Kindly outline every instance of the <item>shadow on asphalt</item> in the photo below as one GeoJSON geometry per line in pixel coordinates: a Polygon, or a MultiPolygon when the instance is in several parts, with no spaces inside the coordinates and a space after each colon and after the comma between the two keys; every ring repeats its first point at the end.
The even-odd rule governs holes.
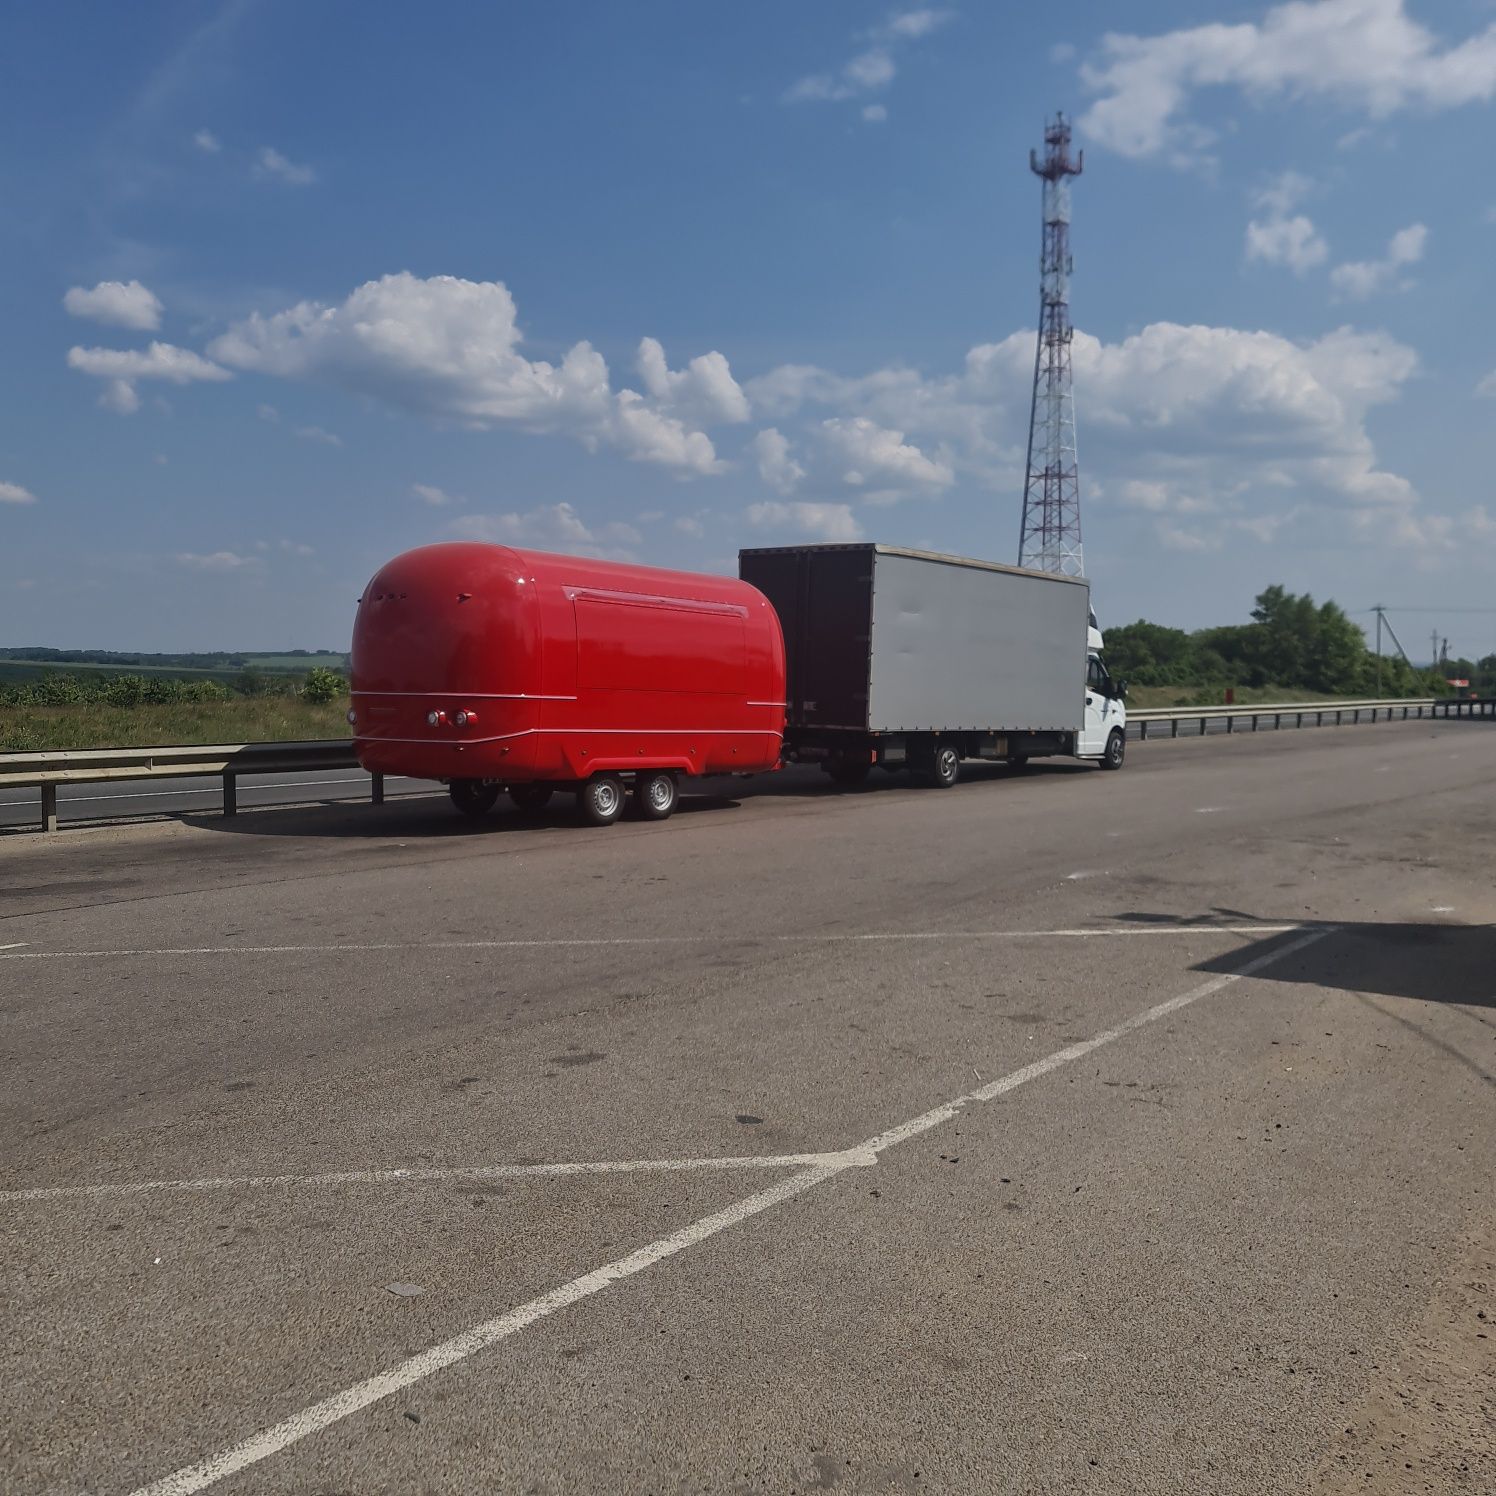
{"type": "MultiPolygon", "coordinates": [[[[498,835],[520,831],[577,834],[598,830],[579,821],[571,795],[559,793],[549,807],[538,813],[518,811],[503,795],[493,811],[477,820],[462,815],[434,785],[430,795],[395,798],[381,806],[345,799],[282,806],[242,807],[239,816],[225,817],[216,811],[185,814],[178,819],[197,828],[234,834],[277,837],[382,838],[409,836],[453,838],[498,835]]],[[[742,779],[713,778],[681,791],[676,816],[741,810],[744,801],[760,798],[832,798],[874,796],[895,791],[937,793],[918,785],[907,773],[875,771],[864,785],[846,789],[835,785],[818,769],[799,767],[742,779]]],[[[1002,765],[964,764],[961,781],[950,793],[1007,780],[1057,779],[1075,775],[1100,775],[1095,766],[1062,760],[1014,770],[1002,765]]]]}

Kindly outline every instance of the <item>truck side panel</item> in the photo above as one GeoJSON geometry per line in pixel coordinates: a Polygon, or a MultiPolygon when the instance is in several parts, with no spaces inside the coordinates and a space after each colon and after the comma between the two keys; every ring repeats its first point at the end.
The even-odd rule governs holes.
{"type": "Polygon", "coordinates": [[[1082,724],[1089,595],[1085,585],[1008,569],[1000,571],[880,550],[874,568],[868,729],[880,733],[962,729],[1078,732],[1082,724]]]}

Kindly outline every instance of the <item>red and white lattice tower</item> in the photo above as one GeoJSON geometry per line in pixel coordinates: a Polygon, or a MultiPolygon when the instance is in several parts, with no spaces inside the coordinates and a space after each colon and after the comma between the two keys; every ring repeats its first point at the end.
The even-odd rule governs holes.
{"type": "Polygon", "coordinates": [[[1065,116],[1059,113],[1044,131],[1045,153],[1042,161],[1031,151],[1030,169],[1042,179],[1043,229],[1041,269],[1041,298],[1019,555],[1020,566],[1077,576],[1084,575],[1071,358],[1072,330],[1067,289],[1072,266],[1069,248],[1070,193],[1068,179],[1081,174],[1084,154],[1070,155],[1071,129],[1065,116]]]}

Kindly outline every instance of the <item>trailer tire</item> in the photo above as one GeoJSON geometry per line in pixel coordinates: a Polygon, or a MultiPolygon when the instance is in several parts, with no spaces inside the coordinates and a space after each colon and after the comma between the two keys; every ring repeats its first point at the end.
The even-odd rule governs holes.
{"type": "Polygon", "coordinates": [[[586,782],[578,792],[578,806],[584,820],[595,826],[609,826],[620,818],[625,807],[625,793],[621,778],[616,773],[600,773],[586,782]]]}
{"type": "Polygon", "coordinates": [[[643,819],[651,821],[662,821],[670,817],[676,808],[677,798],[677,782],[674,774],[667,771],[652,771],[638,774],[635,779],[634,796],[638,813],[643,819]]]}
{"type": "Polygon", "coordinates": [[[525,813],[535,813],[544,809],[552,799],[554,791],[551,787],[542,784],[527,783],[510,786],[509,795],[516,808],[525,813]]]}
{"type": "Polygon", "coordinates": [[[861,756],[838,754],[824,762],[823,768],[836,785],[842,788],[857,788],[867,781],[871,767],[871,761],[865,754],[861,756]]]}
{"type": "Polygon", "coordinates": [[[1119,729],[1114,729],[1108,738],[1105,752],[1100,762],[1103,769],[1116,771],[1122,769],[1125,758],[1125,734],[1119,729]]]}
{"type": "Polygon", "coordinates": [[[474,779],[453,779],[449,785],[449,795],[455,807],[469,817],[476,819],[485,816],[494,806],[500,793],[497,785],[474,779]]]}
{"type": "Polygon", "coordinates": [[[944,789],[953,787],[959,781],[961,766],[961,753],[953,743],[936,743],[932,756],[921,767],[921,777],[924,783],[931,787],[944,789]]]}
{"type": "Polygon", "coordinates": [[[1005,761],[1009,770],[1019,772],[1029,768],[1030,758],[1025,754],[1014,754],[1008,756],[1005,761]]]}

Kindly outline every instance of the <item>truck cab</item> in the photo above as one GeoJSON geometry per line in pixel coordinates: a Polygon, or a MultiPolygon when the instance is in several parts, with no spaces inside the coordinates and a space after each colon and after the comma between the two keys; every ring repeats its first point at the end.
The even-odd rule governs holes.
{"type": "MultiPolygon", "coordinates": [[[[1112,679],[1099,655],[1093,650],[1088,652],[1085,688],[1085,703],[1083,723],[1075,755],[1083,759],[1097,759],[1107,768],[1120,768],[1125,752],[1126,712],[1124,701],[1125,685],[1112,679]]],[[[1093,615],[1092,634],[1099,638],[1093,615]]]]}

